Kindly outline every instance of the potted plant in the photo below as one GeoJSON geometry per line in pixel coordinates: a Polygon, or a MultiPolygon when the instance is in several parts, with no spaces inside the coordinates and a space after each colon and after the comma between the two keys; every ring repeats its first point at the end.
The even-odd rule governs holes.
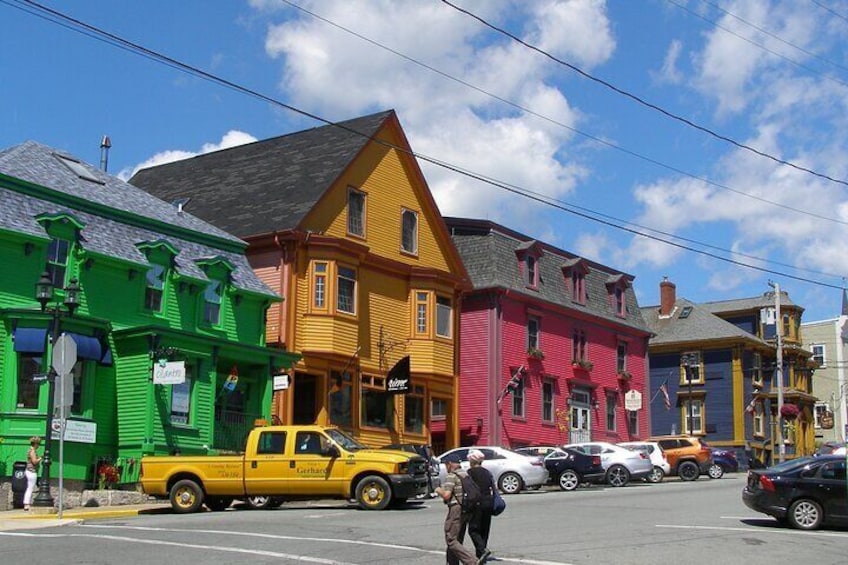
{"type": "Polygon", "coordinates": [[[594,366],[592,362],[588,360],[584,359],[575,360],[572,364],[573,368],[582,369],[587,371],[591,371],[594,366]]]}
{"type": "Polygon", "coordinates": [[[624,370],[618,372],[618,378],[623,381],[630,381],[632,378],[632,374],[628,371],[624,370]]]}
{"type": "Polygon", "coordinates": [[[544,359],[544,353],[539,349],[534,347],[530,347],[527,351],[528,358],[533,359],[540,360],[544,359]]]}
{"type": "Polygon", "coordinates": [[[102,462],[98,468],[98,489],[109,489],[113,487],[118,483],[120,476],[118,468],[112,464],[107,462],[102,462]]]}
{"type": "Polygon", "coordinates": [[[797,405],[793,404],[783,404],[781,408],[780,413],[781,417],[788,420],[792,420],[796,419],[800,411],[797,405]]]}

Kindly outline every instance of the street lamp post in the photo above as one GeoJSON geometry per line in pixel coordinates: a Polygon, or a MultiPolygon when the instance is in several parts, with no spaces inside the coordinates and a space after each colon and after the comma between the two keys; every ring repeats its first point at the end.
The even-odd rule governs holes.
{"type": "MultiPolygon", "coordinates": [[[[79,305],[79,295],[80,289],[76,278],[72,278],[68,286],[64,288],[64,299],[62,303],[56,301],[53,306],[48,306],[53,300],[54,285],[49,272],[44,271],[36,285],[36,298],[40,304],[42,312],[47,312],[52,315],[51,326],[51,344],[55,347],[59,336],[60,324],[60,319],[63,315],[72,316],[79,305]],[[60,307],[64,305],[66,312],[60,307]]],[[[51,451],[50,446],[52,435],[53,414],[55,403],[55,381],[57,374],[51,366],[48,372],[48,404],[46,418],[44,450],[42,461],[42,472],[39,478],[37,495],[33,498],[33,505],[37,507],[54,507],[54,501],[50,491],[50,482],[51,451]]]]}

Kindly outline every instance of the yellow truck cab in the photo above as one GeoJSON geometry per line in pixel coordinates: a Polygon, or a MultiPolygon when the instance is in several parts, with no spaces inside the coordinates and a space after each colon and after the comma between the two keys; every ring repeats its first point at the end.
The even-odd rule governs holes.
{"type": "Polygon", "coordinates": [[[338,428],[314,425],[257,427],[249,433],[243,455],[205,456],[146,456],[142,458],[140,482],[144,493],[163,498],[168,497],[175,512],[185,513],[198,511],[204,503],[210,510],[224,510],[233,500],[250,498],[281,502],[288,499],[317,498],[339,498],[356,501],[362,509],[379,510],[427,493],[426,461],[420,456],[406,452],[382,449],[371,449],[361,444],[338,428]]]}

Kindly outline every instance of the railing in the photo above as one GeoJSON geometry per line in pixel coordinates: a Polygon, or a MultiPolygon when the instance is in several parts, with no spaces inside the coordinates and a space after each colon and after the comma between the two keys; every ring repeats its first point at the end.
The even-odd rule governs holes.
{"type": "Polygon", "coordinates": [[[257,414],[253,414],[237,411],[228,411],[216,407],[213,434],[212,449],[242,452],[244,449],[247,437],[254,426],[255,421],[263,417],[257,414]]]}

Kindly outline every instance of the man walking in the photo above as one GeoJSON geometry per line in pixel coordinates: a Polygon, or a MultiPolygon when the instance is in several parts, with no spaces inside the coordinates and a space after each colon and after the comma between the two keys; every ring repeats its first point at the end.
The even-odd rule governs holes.
{"type": "Polygon", "coordinates": [[[446,547],[446,561],[448,565],[456,565],[460,562],[464,565],[478,565],[478,560],[461,542],[467,523],[468,516],[463,514],[461,505],[462,495],[462,486],[460,474],[465,475],[460,469],[460,463],[456,461],[446,461],[447,476],[444,483],[434,490],[442,499],[447,506],[447,514],[444,525],[446,547]]]}
{"type": "Polygon", "coordinates": [[[467,456],[470,464],[468,475],[477,484],[482,495],[482,500],[470,517],[468,524],[468,533],[475,547],[476,553],[480,563],[485,563],[492,553],[488,548],[488,542],[490,531],[495,488],[494,479],[490,471],[482,466],[485,456],[479,449],[472,449],[467,456]]]}

